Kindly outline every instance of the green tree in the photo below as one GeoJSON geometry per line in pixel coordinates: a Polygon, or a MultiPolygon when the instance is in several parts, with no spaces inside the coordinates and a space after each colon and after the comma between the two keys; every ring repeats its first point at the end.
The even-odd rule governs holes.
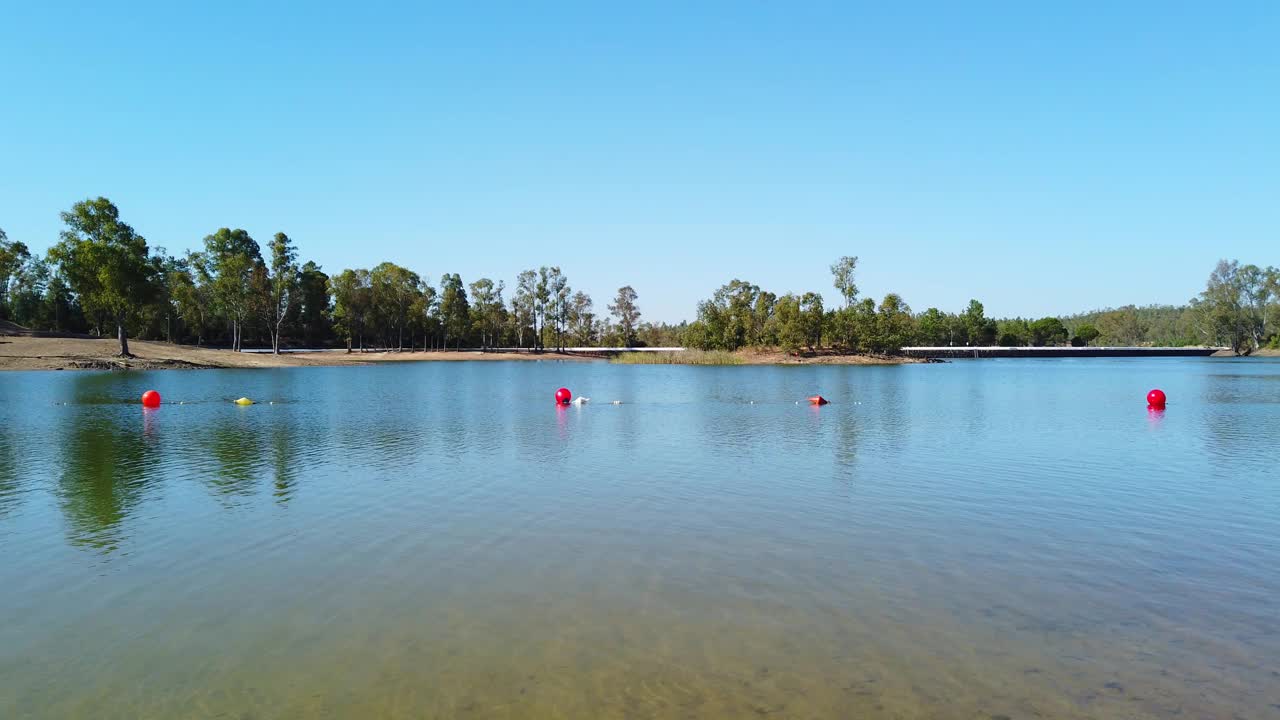
{"type": "Polygon", "coordinates": [[[633,347],[637,341],[637,329],[639,325],[641,313],[636,303],[638,296],[635,290],[631,286],[627,285],[618,289],[614,302],[607,306],[612,316],[616,319],[622,341],[624,347],[633,347]]]}
{"type": "Polygon", "coordinates": [[[850,349],[857,350],[883,351],[888,347],[889,343],[884,334],[885,324],[880,321],[874,300],[870,298],[864,298],[849,309],[849,331],[856,344],[850,345],[850,349]]]}
{"type": "Polygon", "coordinates": [[[200,260],[199,256],[189,253],[182,265],[171,270],[167,282],[179,316],[195,332],[197,346],[203,344],[208,318],[213,306],[212,292],[209,284],[199,281],[193,268],[200,260]]]}
{"type": "Polygon", "coordinates": [[[858,261],[858,256],[843,256],[830,266],[830,270],[833,276],[834,285],[844,299],[846,308],[852,306],[858,293],[858,289],[855,283],[855,274],[858,261]]]}
{"type": "Polygon", "coordinates": [[[1045,317],[1030,323],[1029,328],[1031,336],[1031,344],[1035,346],[1057,345],[1066,342],[1069,335],[1068,331],[1059,318],[1055,317],[1045,317]]]}
{"type": "Polygon", "coordinates": [[[807,336],[800,298],[793,294],[789,293],[777,298],[773,313],[770,319],[770,333],[777,338],[777,343],[780,349],[791,354],[798,354],[807,343],[807,336]]]}
{"type": "Polygon", "coordinates": [[[517,346],[521,348],[525,347],[525,330],[531,326],[535,339],[538,334],[536,304],[538,273],[532,269],[518,273],[516,288],[512,301],[512,312],[513,320],[516,326],[517,346]]]}
{"type": "Polygon", "coordinates": [[[255,273],[263,264],[259,245],[245,230],[224,228],[204,238],[205,251],[199,256],[196,268],[202,282],[208,284],[214,305],[230,323],[232,351],[242,350],[243,325],[261,303],[261,284],[261,276],[255,281],[255,273]]]}
{"type": "Polygon", "coordinates": [[[285,233],[277,232],[268,246],[271,258],[269,287],[268,320],[272,343],[273,353],[278,355],[280,351],[282,330],[291,308],[296,304],[299,285],[299,273],[297,265],[297,251],[291,239],[285,233]]]}
{"type": "Polygon", "coordinates": [[[315,262],[309,261],[302,266],[299,276],[298,289],[299,301],[298,305],[297,322],[308,345],[312,345],[327,337],[329,332],[330,306],[329,278],[315,262]]]}
{"type": "Polygon", "coordinates": [[[746,344],[763,347],[777,345],[777,340],[771,334],[768,328],[768,321],[773,313],[778,297],[773,293],[760,289],[756,295],[750,311],[750,327],[747,333],[746,344]]]}
{"type": "Polygon", "coordinates": [[[1107,345],[1118,346],[1133,346],[1143,344],[1146,340],[1146,332],[1142,319],[1134,307],[1129,306],[1106,312],[1099,316],[1097,320],[1097,329],[1101,332],[1101,337],[1107,345]]]}
{"type": "MultiPolygon", "coordinates": [[[[424,281],[421,295],[415,306],[418,311],[417,316],[423,320],[424,334],[430,334],[434,348],[435,346],[435,339],[443,336],[443,325],[440,320],[440,296],[436,289],[428,283],[424,281]]],[[[426,345],[426,340],[424,336],[424,350],[426,345]]]]}
{"type": "Polygon", "coordinates": [[[878,323],[880,327],[879,339],[880,345],[879,350],[886,352],[895,352],[913,343],[915,336],[915,324],[910,308],[900,296],[894,293],[889,293],[883,298],[878,311],[878,323]]]}
{"type": "Polygon", "coordinates": [[[77,203],[61,216],[66,227],[60,234],[60,240],[50,251],[50,256],[58,265],[61,273],[85,307],[92,307],[114,319],[120,346],[120,357],[130,357],[126,324],[128,316],[151,301],[155,295],[154,268],[150,261],[146,240],[120,219],[117,207],[104,197],[77,203]]]}
{"type": "Polygon", "coordinates": [[[566,277],[558,266],[550,267],[545,276],[545,284],[548,301],[544,326],[549,325],[554,334],[556,350],[562,350],[564,346],[563,340],[564,332],[568,322],[570,289],[566,277]]]}
{"type": "Polygon", "coordinates": [[[949,318],[937,308],[931,307],[919,315],[917,320],[920,342],[925,345],[935,347],[948,345],[950,333],[949,318]]]}
{"type": "Polygon", "coordinates": [[[53,273],[46,286],[43,308],[43,326],[54,331],[78,331],[84,327],[84,320],[82,312],[69,286],[61,276],[53,273]]]}
{"type": "Polygon", "coordinates": [[[444,341],[443,345],[447,348],[450,335],[454,336],[457,349],[461,348],[471,324],[469,303],[466,291],[459,274],[444,274],[441,281],[441,292],[440,311],[444,341]]]}
{"type": "Polygon", "coordinates": [[[998,328],[996,321],[986,318],[984,305],[976,299],[971,299],[965,311],[962,316],[965,334],[969,345],[976,346],[988,346],[997,340],[998,328]]]}
{"type": "Polygon", "coordinates": [[[48,263],[38,256],[30,257],[19,267],[13,277],[10,298],[10,313],[14,322],[23,326],[39,329],[48,329],[45,300],[53,274],[48,263]]]}
{"type": "Polygon", "coordinates": [[[594,346],[598,341],[596,317],[593,311],[593,302],[591,297],[582,291],[578,291],[570,298],[570,333],[573,343],[578,346],[594,346]]]}
{"type": "Polygon", "coordinates": [[[1020,347],[1029,345],[1031,341],[1031,332],[1026,320],[1021,318],[1000,320],[997,327],[998,337],[998,345],[1006,347],[1020,347]]]}
{"type": "Polygon", "coordinates": [[[11,280],[17,276],[22,267],[28,263],[31,258],[29,250],[25,244],[15,241],[9,241],[4,231],[0,229],[0,318],[6,317],[8,310],[10,287],[11,280]]]}
{"type": "Polygon", "coordinates": [[[1089,345],[1101,335],[1100,331],[1094,326],[1090,324],[1083,324],[1076,328],[1073,339],[1073,345],[1082,347],[1089,345]]]}
{"type": "Polygon", "coordinates": [[[370,288],[369,271],[362,269],[347,269],[330,278],[330,287],[334,300],[333,317],[337,326],[347,342],[347,351],[351,352],[353,341],[357,342],[360,352],[364,350],[363,339],[365,323],[372,304],[372,296],[370,288]]]}
{"type": "Polygon", "coordinates": [[[487,278],[482,278],[470,284],[471,315],[480,336],[482,349],[487,349],[497,345],[501,329],[501,317],[504,306],[502,294],[505,288],[503,281],[495,282],[487,278]]]}
{"type": "Polygon", "coordinates": [[[761,292],[759,287],[747,282],[735,279],[717,290],[711,299],[701,302],[698,307],[698,320],[701,324],[696,333],[705,333],[704,341],[709,344],[708,349],[738,350],[748,344],[759,327],[763,327],[768,321],[756,317],[756,306],[761,292]]]}
{"type": "Polygon", "coordinates": [[[384,262],[375,267],[369,274],[369,283],[371,302],[377,316],[384,328],[384,345],[390,346],[393,331],[398,351],[403,351],[404,332],[411,322],[411,312],[422,291],[422,281],[418,275],[408,269],[390,262],[384,262]]]}
{"type": "Polygon", "coordinates": [[[801,326],[804,336],[804,342],[811,349],[821,348],[825,322],[825,312],[823,306],[823,300],[821,295],[813,292],[807,292],[800,298],[801,326]]]}
{"type": "Polygon", "coordinates": [[[545,349],[544,334],[550,312],[550,307],[552,299],[550,270],[546,265],[539,268],[533,296],[534,304],[534,331],[536,347],[540,350],[545,349]]]}

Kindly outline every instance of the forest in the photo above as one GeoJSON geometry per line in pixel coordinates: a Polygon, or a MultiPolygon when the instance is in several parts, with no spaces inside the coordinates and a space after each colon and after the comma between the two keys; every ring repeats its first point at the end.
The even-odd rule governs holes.
{"type": "Polygon", "coordinates": [[[391,261],[329,274],[313,261],[302,261],[295,241],[280,231],[263,246],[243,229],[218,228],[204,238],[199,249],[176,256],[152,246],[120,217],[119,209],[104,197],[79,202],[60,215],[65,229],[44,257],[0,231],[0,318],[33,330],[118,337],[121,355],[128,355],[129,337],[230,348],[346,347],[352,351],[521,348],[535,351],[575,347],[682,346],[703,350],[780,349],[789,352],[893,353],[906,346],[1223,345],[1241,353],[1280,345],[1280,270],[1220,260],[1201,293],[1182,306],[1128,306],[1061,317],[991,319],[976,298],[957,313],[931,307],[916,313],[898,293],[888,293],[879,302],[860,295],[856,282],[858,257],[846,255],[829,266],[837,304],[830,308],[817,290],[779,295],[735,278],[697,305],[695,321],[675,325],[643,322],[635,289],[623,285],[601,312],[587,293],[574,290],[559,266],[543,266],[520,272],[511,285],[484,276],[468,283],[456,273],[444,273],[437,283],[391,261]]]}

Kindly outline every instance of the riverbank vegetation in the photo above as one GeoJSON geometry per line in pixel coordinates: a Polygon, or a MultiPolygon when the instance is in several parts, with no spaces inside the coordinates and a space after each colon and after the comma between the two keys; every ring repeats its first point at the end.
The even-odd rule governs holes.
{"type": "Polygon", "coordinates": [[[239,349],[249,346],[324,348],[345,345],[349,349],[521,348],[540,351],[575,346],[617,346],[679,342],[673,328],[643,322],[635,289],[623,285],[602,315],[590,295],[573,289],[559,266],[543,266],[520,273],[509,293],[504,281],[482,278],[466,284],[457,273],[444,273],[437,286],[415,271],[390,262],[328,274],[313,261],[301,262],[296,244],[286,233],[276,233],[264,248],[244,229],[218,228],[203,238],[198,249],[177,256],[152,246],[121,219],[117,207],[104,197],[80,202],[62,215],[65,227],[58,242],[43,258],[0,232],[0,318],[39,331],[118,336],[121,356],[129,356],[128,337],[239,349]]]}
{"type": "MultiPolygon", "coordinates": [[[[466,283],[457,273],[443,273],[437,285],[415,271],[390,262],[326,273],[316,262],[302,261],[293,238],[278,232],[263,247],[243,229],[219,228],[203,238],[196,250],[177,255],[147,244],[106,197],[78,202],[62,215],[64,231],[43,258],[0,231],[0,318],[35,330],[117,337],[121,355],[129,356],[128,337],[229,348],[234,351],[250,346],[367,349],[519,348],[540,351],[570,347],[681,346],[706,353],[777,349],[790,354],[893,354],[905,346],[1224,345],[1242,353],[1280,344],[1280,270],[1224,260],[1213,270],[1203,292],[1184,306],[1121,307],[1063,317],[991,319],[976,298],[957,313],[931,307],[917,313],[895,292],[878,300],[860,296],[856,281],[858,258],[846,255],[830,266],[836,304],[831,308],[818,290],[779,294],[735,278],[697,305],[695,321],[673,325],[642,322],[636,289],[623,285],[602,314],[588,294],[574,290],[559,266],[544,266],[519,273],[512,284],[484,277],[466,283]]],[[[660,355],[625,360],[640,363],[676,361],[660,355]]],[[[730,357],[681,355],[684,360],[730,357]]]]}
{"type": "Polygon", "coordinates": [[[734,279],[698,305],[697,318],[684,332],[684,343],[693,349],[733,351],[750,347],[775,347],[793,353],[833,349],[850,353],[893,353],[906,346],[1091,346],[1227,346],[1239,354],[1280,345],[1280,270],[1222,260],[1210,276],[1204,291],[1185,306],[1122,307],[1063,317],[993,319],[987,316],[983,304],[975,298],[958,314],[932,307],[915,313],[901,296],[890,292],[879,301],[860,297],[854,279],[857,257],[843,257],[830,267],[841,305],[825,309],[822,295],[814,291],[776,295],[748,282],[734,279]]]}
{"type": "Polygon", "coordinates": [[[746,362],[742,355],[725,351],[684,350],[680,351],[631,352],[621,353],[610,360],[616,364],[641,365],[740,365],[746,362]]]}

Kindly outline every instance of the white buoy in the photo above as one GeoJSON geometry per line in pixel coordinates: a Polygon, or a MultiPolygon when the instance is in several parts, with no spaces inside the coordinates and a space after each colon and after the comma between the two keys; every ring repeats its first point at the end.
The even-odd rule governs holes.
{"type": "Polygon", "coordinates": [[[590,398],[580,396],[572,400],[572,404],[580,406],[585,404],[589,402],[590,398]]]}

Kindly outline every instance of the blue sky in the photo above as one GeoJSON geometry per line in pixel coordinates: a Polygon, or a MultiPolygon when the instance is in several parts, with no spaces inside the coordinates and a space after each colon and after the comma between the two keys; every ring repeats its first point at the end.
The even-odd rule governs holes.
{"type": "Polygon", "coordinates": [[[245,227],[261,242],[283,230],[328,271],[392,260],[437,281],[445,271],[508,281],[524,268],[556,263],[603,308],[619,285],[634,285],[647,318],[672,321],[693,317],[696,302],[735,276],[780,292],[816,289],[835,304],[827,266],[841,254],[861,256],[860,287],[870,295],[899,291],[914,308],[958,309],[975,296],[995,315],[1045,315],[1127,303],[1182,302],[1199,290],[1218,257],[1280,265],[1280,3],[1121,2],[765,3],[720,3],[314,3],[261,7],[256,3],[8,3],[0,27],[0,229],[40,250],[57,239],[59,211],[88,196],[107,195],[154,246],[185,251],[220,226],[245,227]]]}

